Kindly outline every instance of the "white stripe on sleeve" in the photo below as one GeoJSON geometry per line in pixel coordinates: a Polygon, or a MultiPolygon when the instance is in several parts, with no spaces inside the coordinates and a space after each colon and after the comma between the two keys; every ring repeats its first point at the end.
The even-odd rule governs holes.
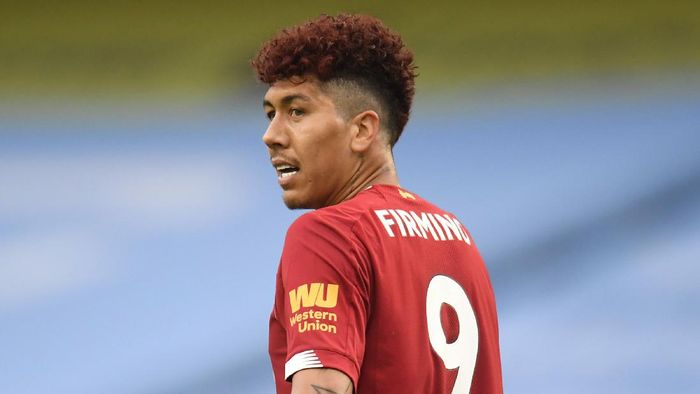
{"type": "Polygon", "coordinates": [[[308,350],[296,354],[289,359],[285,365],[285,379],[288,379],[292,375],[297,372],[304,369],[315,368],[322,368],[324,367],[317,356],[313,350],[308,350]]]}

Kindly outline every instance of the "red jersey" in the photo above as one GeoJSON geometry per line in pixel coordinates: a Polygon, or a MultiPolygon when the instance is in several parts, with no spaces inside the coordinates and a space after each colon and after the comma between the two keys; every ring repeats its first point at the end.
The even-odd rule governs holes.
{"type": "Polygon", "coordinates": [[[502,385],[497,318],[494,296],[487,270],[468,232],[456,217],[415,195],[395,186],[374,185],[346,202],[307,213],[296,220],[288,230],[277,276],[275,303],[270,322],[269,348],[278,393],[290,393],[292,374],[306,368],[331,368],[343,371],[352,381],[358,394],[422,393],[502,393],[502,385]]]}

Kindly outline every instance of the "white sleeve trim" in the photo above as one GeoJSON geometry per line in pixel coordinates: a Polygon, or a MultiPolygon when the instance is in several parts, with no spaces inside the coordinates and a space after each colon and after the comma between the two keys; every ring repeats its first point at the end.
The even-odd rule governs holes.
{"type": "Polygon", "coordinates": [[[285,380],[295,373],[299,371],[304,369],[315,368],[322,368],[324,367],[315,353],[314,350],[308,350],[296,354],[289,359],[285,364],[285,380]]]}

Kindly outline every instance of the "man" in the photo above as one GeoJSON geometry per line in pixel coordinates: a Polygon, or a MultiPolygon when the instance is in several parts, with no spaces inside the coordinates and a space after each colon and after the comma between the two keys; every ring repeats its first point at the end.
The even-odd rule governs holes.
{"type": "Polygon", "coordinates": [[[275,303],[270,321],[270,352],[278,393],[501,393],[502,387],[496,310],[493,292],[485,266],[467,230],[457,218],[399,186],[392,150],[407,121],[414,92],[415,68],[412,55],[398,36],[373,17],[354,15],[327,16],[284,30],[264,45],[252,62],[261,81],[270,85],[263,102],[269,125],[263,137],[287,207],[316,209],[299,217],[288,230],[277,276],[275,303]]]}

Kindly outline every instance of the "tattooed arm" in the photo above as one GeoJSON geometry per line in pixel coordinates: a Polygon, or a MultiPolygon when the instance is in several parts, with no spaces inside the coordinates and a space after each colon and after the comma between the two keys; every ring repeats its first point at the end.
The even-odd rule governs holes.
{"type": "Polygon", "coordinates": [[[326,368],[314,368],[299,371],[294,374],[292,381],[292,394],[351,394],[354,392],[352,383],[349,377],[342,372],[334,369],[326,368]]]}

